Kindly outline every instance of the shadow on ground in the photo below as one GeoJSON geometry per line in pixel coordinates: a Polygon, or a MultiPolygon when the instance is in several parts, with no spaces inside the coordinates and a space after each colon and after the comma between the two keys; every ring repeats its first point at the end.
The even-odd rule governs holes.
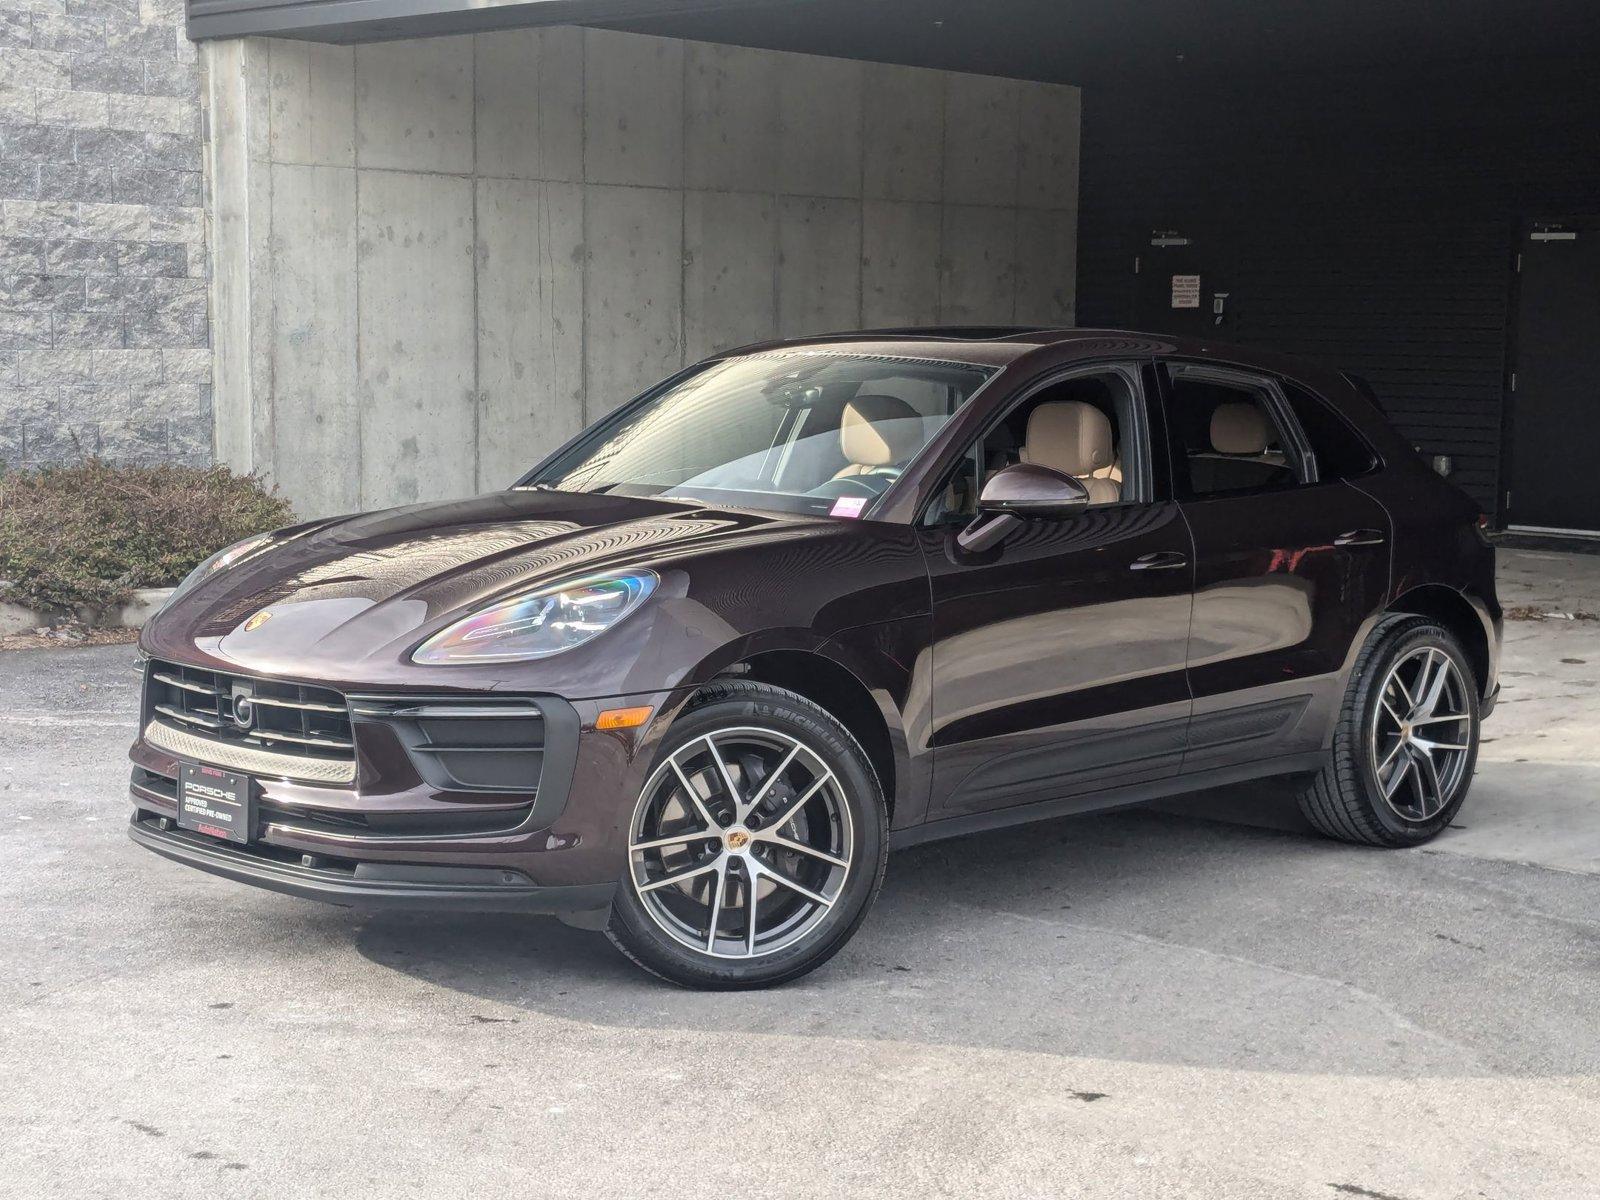
{"type": "MultiPolygon", "coordinates": [[[[505,917],[371,917],[358,930],[358,949],[376,963],[484,1001],[473,1021],[517,1021],[517,1010],[591,1025],[722,1034],[736,1048],[753,1035],[888,1040],[1231,1069],[1388,1076],[1592,1073],[1600,1062],[1593,1039],[1571,1037],[1600,1020],[1592,979],[1600,958],[1600,902],[1582,885],[1533,902],[1521,894],[1520,868],[1432,853],[1368,851],[1303,836],[1139,810],[1025,827],[916,849],[894,856],[877,907],[853,942],[830,965],[797,984],[766,992],[711,996],[674,989],[640,973],[601,937],[545,920],[505,917]]],[[[1271,804],[1271,791],[1233,803],[1271,804]]]]}

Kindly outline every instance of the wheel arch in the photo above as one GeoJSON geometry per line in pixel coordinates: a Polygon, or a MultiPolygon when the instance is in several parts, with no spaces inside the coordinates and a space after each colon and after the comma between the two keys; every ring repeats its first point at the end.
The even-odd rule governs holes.
{"type": "Polygon", "coordinates": [[[886,706],[856,673],[829,655],[817,650],[785,648],[764,650],[747,654],[721,672],[721,677],[733,677],[765,683],[792,691],[817,704],[840,722],[857,739],[878,776],[893,819],[898,790],[905,775],[897,748],[905,744],[896,718],[891,726],[892,705],[886,706]]]}
{"type": "Polygon", "coordinates": [[[1395,599],[1387,608],[1386,612],[1421,615],[1437,621],[1456,636],[1466,653],[1481,695],[1491,686],[1494,667],[1489,636],[1478,611],[1462,593],[1442,584],[1422,584],[1411,589],[1395,599]]]}

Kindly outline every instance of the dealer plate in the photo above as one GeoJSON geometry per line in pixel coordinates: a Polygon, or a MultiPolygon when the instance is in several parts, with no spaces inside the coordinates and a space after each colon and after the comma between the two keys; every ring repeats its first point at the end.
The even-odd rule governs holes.
{"type": "Polygon", "coordinates": [[[254,823],[254,807],[252,791],[248,777],[208,766],[183,762],[180,767],[177,822],[180,827],[234,842],[245,843],[250,840],[254,823]]]}

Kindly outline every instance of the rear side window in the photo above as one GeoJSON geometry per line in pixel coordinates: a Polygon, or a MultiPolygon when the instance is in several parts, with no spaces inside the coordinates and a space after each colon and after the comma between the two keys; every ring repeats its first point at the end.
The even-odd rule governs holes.
{"type": "Polygon", "coordinates": [[[1181,366],[1173,369],[1169,415],[1178,453],[1174,463],[1181,491],[1193,498],[1274,491],[1299,485],[1301,478],[1263,388],[1241,381],[1225,380],[1187,371],[1181,366]]]}
{"type": "Polygon", "coordinates": [[[1367,474],[1377,466],[1377,458],[1374,452],[1346,421],[1323,400],[1302,388],[1286,381],[1283,386],[1292,411],[1313,450],[1319,469],[1319,477],[1325,480],[1350,479],[1367,474]]]}

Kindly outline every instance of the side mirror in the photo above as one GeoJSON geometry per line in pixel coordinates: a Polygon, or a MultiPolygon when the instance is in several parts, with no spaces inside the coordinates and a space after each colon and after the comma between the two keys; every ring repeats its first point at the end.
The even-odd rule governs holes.
{"type": "Polygon", "coordinates": [[[995,472],[986,482],[979,499],[977,518],[957,535],[957,542],[964,551],[981,552],[999,543],[1024,519],[1059,519],[1080,512],[1091,501],[1087,489],[1074,477],[1043,465],[1018,463],[995,472]]]}

